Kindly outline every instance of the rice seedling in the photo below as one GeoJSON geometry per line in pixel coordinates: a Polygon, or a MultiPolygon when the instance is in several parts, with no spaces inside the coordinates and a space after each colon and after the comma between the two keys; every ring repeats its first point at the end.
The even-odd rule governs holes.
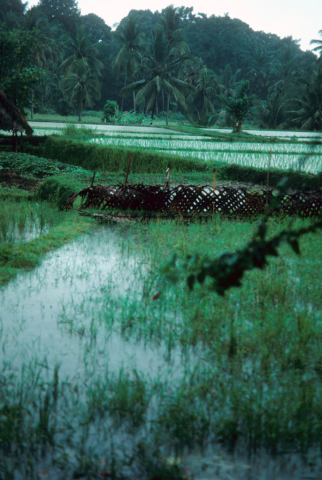
{"type": "Polygon", "coordinates": [[[170,135],[168,139],[163,136],[162,138],[153,135],[147,136],[135,135],[119,137],[110,135],[102,138],[93,139],[92,141],[99,144],[130,145],[134,147],[152,148],[164,150],[185,150],[198,151],[231,152],[245,151],[249,153],[253,153],[262,152],[266,153],[272,151],[272,153],[288,154],[293,153],[300,154],[302,153],[309,154],[320,155],[322,154],[322,146],[318,145],[313,147],[307,144],[273,144],[271,147],[266,144],[257,143],[247,143],[239,142],[232,145],[227,142],[218,142],[206,137],[198,137],[190,136],[186,137],[170,135]]]}
{"type": "Polygon", "coordinates": [[[41,203],[22,201],[18,203],[13,203],[11,198],[3,200],[0,205],[0,242],[6,242],[13,243],[29,241],[48,232],[52,227],[56,225],[61,221],[61,217],[57,212],[57,210],[41,203]]]}
{"type": "Polygon", "coordinates": [[[311,173],[318,173],[322,171],[322,147],[303,144],[296,145],[280,144],[274,144],[273,147],[266,144],[246,143],[236,143],[232,144],[220,142],[215,142],[211,139],[196,140],[193,136],[183,140],[172,139],[170,140],[151,138],[119,138],[112,137],[108,138],[96,138],[91,141],[102,145],[124,146],[128,147],[148,149],[152,151],[163,152],[169,155],[176,155],[188,158],[190,157],[209,162],[219,162],[259,168],[267,169],[269,156],[271,156],[271,167],[286,170],[290,169],[299,170],[311,173]]]}

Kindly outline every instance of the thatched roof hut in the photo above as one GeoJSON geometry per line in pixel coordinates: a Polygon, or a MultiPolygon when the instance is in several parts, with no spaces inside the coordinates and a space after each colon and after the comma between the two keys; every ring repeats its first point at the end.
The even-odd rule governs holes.
{"type": "Polygon", "coordinates": [[[14,133],[21,132],[21,133],[25,132],[28,134],[32,134],[33,130],[32,129],[25,118],[18,109],[13,102],[4,92],[0,90],[0,130],[11,131],[14,133]]]}

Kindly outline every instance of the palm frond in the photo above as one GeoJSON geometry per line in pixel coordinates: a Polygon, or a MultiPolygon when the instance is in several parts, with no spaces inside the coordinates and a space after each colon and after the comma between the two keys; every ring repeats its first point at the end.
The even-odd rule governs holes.
{"type": "Polygon", "coordinates": [[[129,85],[125,87],[120,91],[120,95],[123,97],[125,97],[129,95],[142,89],[146,83],[146,81],[147,80],[143,79],[129,85]]]}
{"type": "Polygon", "coordinates": [[[154,91],[148,99],[146,103],[145,109],[146,107],[146,113],[147,111],[148,113],[155,104],[157,96],[155,93],[154,91]]]}

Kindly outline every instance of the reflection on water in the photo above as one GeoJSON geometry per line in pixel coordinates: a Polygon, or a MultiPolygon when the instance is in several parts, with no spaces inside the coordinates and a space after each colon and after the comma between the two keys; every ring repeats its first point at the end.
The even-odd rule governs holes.
{"type": "Polygon", "coordinates": [[[19,226],[19,222],[10,222],[6,223],[3,229],[0,229],[0,242],[19,243],[24,243],[32,240],[42,235],[47,234],[52,227],[52,224],[49,224],[36,218],[32,219],[28,219],[24,220],[23,224],[19,226]]]}
{"type": "MultiPolygon", "coordinates": [[[[97,373],[108,365],[109,370],[117,370],[123,365],[149,374],[158,372],[160,368],[166,365],[163,359],[166,350],[161,347],[157,355],[155,349],[140,342],[125,340],[113,325],[113,312],[102,315],[102,303],[107,295],[114,302],[142,297],[143,279],[139,280],[133,272],[140,261],[139,256],[129,251],[129,246],[119,234],[110,229],[98,228],[95,232],[76,241],[47,256],[41,266],[29,273],[22,274],[4,289],[0,291],[0,317],[3,328],[2,338],[6,338],[4,351],[0,352],[0,359],[10,359],[17,367],[22,361],[27,362],[36,356],[40,363],[52,368],[59,362],[61,375],[73,376],[94,367],[97,373]]],[[[172,358],[176,359],[171,367],[180,364],[180,352],[172,351],[172,358]]]]}
{"type": "Polygon", "coordinates": [[[282,480],[321,479],[322,471],[322,463],[319,451],[313,451],[306,458],[294,452],[284,453],[274,456],[268,455],[265,451],[249,457],[237,452],[234,454],[228,454],[217,446],[210,449],[204,454],[189,454],[182,459],[184,465],[188,472],[193,472],[193,478],[196,480],[282,480]]]}

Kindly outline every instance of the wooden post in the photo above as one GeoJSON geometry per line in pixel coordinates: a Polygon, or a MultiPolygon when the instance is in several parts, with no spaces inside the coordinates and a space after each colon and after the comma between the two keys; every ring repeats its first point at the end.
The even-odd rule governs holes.
{"type": "MultiPolygon", "coordinates": [[[[215,193],[216,179],[216,169],[214,169],[213,172],[213,189],[215,193]]],[[[214,215],[215,204],[213,201],[213,213],[214,215]]]]}
{"type": "Polygon", "coordinates": [[[266,206],[268,206],[268,196],[269,180],[270,166],[271,162],[272,150],[271,148],[270,152],[268,166],[267,177],[267,181],[266,190],[267,188],[266,197],[266,206]]]}
{"type": "Polygon", "coordinates": [[[16,154],[17,150],[17,132],[13,131],[12,138],[12,140],[13,152],[15,152],[16,154]]]}
{"type": "Polygon", "coordinates": [[[170,189],[170,167],[168,167],[167,171],[166,169],[167,181],[167,187],[169,191],[170,189]]]}
{"type": "Polygon", "coordinates": [[[91,187],[93,187],[94,180],[95,178],[96,173],[95,170],[92,178],[91,187]]]}
{"type": "Polygon", "coordinates": [[[125,192],[128,178],[129,173],[130,169],[130,166],[132,158],[133,153],[130,153],[128,163],[126,176],[125,180],[123,193],[125,192]]]}

